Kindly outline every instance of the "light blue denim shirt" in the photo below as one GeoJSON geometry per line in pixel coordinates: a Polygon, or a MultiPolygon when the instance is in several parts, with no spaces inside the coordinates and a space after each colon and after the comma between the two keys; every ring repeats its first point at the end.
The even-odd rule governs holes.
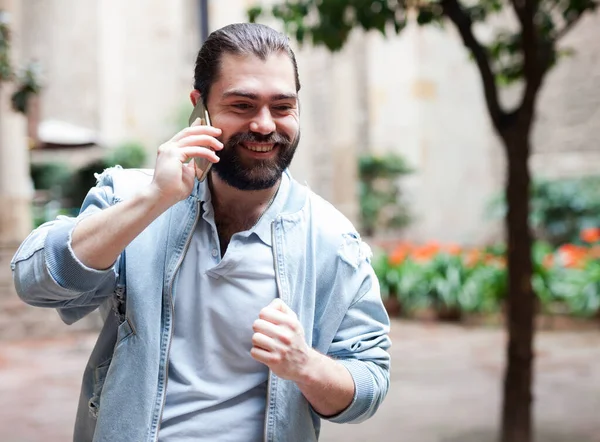
{"type": "Polygon", "coordinates": [[[277,291],[272,251],[271,224],[283,208],[290,186],[290,178],[284,174],[272,203],[253,227],[234,234],[222,259],[209,186],[200,187],[201,214],[175,283],[174,298],[174,333],[170,351],[166,401],[159,436],[159,442],[259,442],[264,438],[263,432],[268,374],[268,367],[252,358],[250,351],[252,347],[253,325],[261,310],[277,297],[277,291]]]}
{"type": "MultiPolygon", "coordinates": [[[[197,183],[191,195],[165,212],[131,242],[110,270],[89,269],[77,259],[71,248],[71,233],[79,220],[130,197],[151,181],[152,171],[112,168],[98,177],[98,184],[89,193],[77,218],[60,217],[35,229],[20,247],[11,262],[17,292],[24,301],[35,306],[55,308],[66,323],[73,323],[100,306],[105,323],[84,372],[74,436],[75,442],[153,442],[157,440],[165,400],[169,353],[173,332],[173,285],[199,216],[199,194],[202,183],[197,183]]],[[[316,350],[337,360],[347,368],[355,382],[355,395],[350,405],[339,414],[326,419],[339,423],[356,423],[372,417],[389,389],[389,320],[381,301],[378,282],[370,264],[370,249],[362,241],[351,223],[332,206],[294,180],[283,208],[271,225],[272,249],[278,296],[295,311],[304,329],[307,343],[316,350]]],[[[306,442],[318,440],[321,418],[312,408],[295,384],[269,372],[264,429],[264,441],[306,442]]]]}

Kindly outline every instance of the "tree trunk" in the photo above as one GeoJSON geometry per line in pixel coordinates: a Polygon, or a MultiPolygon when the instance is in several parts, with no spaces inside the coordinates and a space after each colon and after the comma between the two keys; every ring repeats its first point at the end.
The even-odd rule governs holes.
{"type": "Polygon", "coordinates": [[[507,318],[508,336],[507,365],[505,375],[502,420],[501,442],[533,442],[532,408],[533,352],[535,297],[531,283],[532,271],[532,235],[528,224],[530,175],[528,164],[530,150],[529,133],[529,125],[517,125],[502,135],[508,158],[508,173],[506,191],[508,210],[506,221],[508,240],[508,275],[507,318]]]}

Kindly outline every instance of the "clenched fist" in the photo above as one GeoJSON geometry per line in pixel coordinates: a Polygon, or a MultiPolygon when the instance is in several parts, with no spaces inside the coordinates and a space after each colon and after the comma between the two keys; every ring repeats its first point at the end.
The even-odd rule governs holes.
{"type": "Polygon", "coordinates": [[[251,354],[254,359],[268,366],[278,377],[297,382],[302,382],[306,376],[306,370],[314,351],[305,343],[304,330],[295,314],[281,299],[277,298],[261,311],[258,318],[253,325],[254,334],[252,338],[252,345],[251,354]]]}

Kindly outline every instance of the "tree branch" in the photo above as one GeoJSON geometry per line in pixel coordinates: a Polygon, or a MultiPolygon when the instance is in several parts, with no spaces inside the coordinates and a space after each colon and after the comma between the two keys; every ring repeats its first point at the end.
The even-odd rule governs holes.
{"type": "MultiPolygon", "coordinates": [[[[556,50],[556,43],[568,33],[579,21],[585,12],[582,12],[577,15],[566,22],[564,26],[558,31],[548,40],[540,42],[539,35],[532,20],[526,27],[523,23],[523,51],[525,58],[525,78],[527,83],[525,87],[525,92],[519,110],[523,117],[531,119],[532,115],[535,110],[535,100],[544,80],[544,76],[550,67],[556,50]]],[[[525,2],[537,7],[537,0],[524,0],[525,2]]]]}
{"type": "Polygon", "coordinates": [[[556,32],[554,40],[557,42],[561,39],[577,24],[584,14],[582,13],[576,16],[567,22],[563,27],[563,28],[556,32]]]}
{"type": "Polygon", "coordinates": [[[538,6],[537,0],[512,0],[512,3],[522,28],[521,37],[521,45],[523,53],[523,72],[526,84],[523,99],[519,111],[527,121],[523,121],[528,125],[531,121],[537,95],[542,83],[543,76],[546,71],[546,57],[541,47],[538,32],[534,23],[534,19],[538,6]]]}
{"type": "Polygon", "coordinates": [[[454,23],[457,28],[465,46],[469,49],[473,56],[482,78],[486,102],[491,118],[496,130],[500,131],[502,124],[505,115],[499,104],[498,93],[494,74],[491,68],[488,56],[484,48],[474,36],[472,28],[473,24],[471,19],[461,7],[457,0],[442,0],[441,4],[445,15],[454,23]]]}

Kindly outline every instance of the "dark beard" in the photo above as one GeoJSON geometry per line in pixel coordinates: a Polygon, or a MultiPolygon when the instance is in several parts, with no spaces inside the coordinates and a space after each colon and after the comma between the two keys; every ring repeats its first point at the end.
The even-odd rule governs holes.
{"type": "Polygon", "coordinates": [[[293,141],[285,135],[276,132],[266,135],[262,135],[252,132],[232,134],[222,150],[215,152],[220,159],[218,163],[213,164],[212,168],[222,180],[232,187],[242,190],[261,190],[273,187],[279,181],[283,172],[291,163],[300,139],[300,131],[293,141]],[[251,165],[245,165],[236,149],[246,149],[242,144],[247,143],[273,143],[278,150],[275,159],[253,160],[251,165]]]}

